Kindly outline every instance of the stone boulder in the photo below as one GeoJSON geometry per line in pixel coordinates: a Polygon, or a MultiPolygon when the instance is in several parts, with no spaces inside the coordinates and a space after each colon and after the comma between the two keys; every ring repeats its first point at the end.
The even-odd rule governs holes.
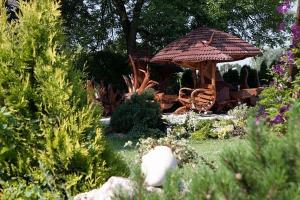
{"type": "Polygon", "coordinates": [[[112,200],[115,195],[120,194],[120,191],[122,194],[126,194],[130,197],[133,197],[134,193],[134,183],[130,180],[128,178],[116,177],[112,177],[99,189],[95,189],[91,191],[84,193],[79,194],[74,197],[74,200],[112,200]]]}
{"type": "Polygon", "coordinates": [[[148,187],[149,186],[155,187],[162,186],[166,177],[166,175],[169,170],[177,168],[178,164],[176,158],[169,147],[165,146],[156,146],[155,148],[151,150],[146,154],[142,157],[142,161],[141,168],[142,172],[145,176],[145,183],[148,187]]]}

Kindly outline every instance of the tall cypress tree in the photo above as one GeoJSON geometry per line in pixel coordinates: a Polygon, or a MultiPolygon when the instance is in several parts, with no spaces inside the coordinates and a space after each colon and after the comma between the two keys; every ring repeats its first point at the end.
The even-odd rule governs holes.
{"type": "MultiPolygon", "coordinates": [[[[62,46],[63,40],[59,7],[59,2],[51,0],[33,0],[28,2],[20,1],[19,10],[16,20],[8,22],[8,16],[4,6],[0,12],[0,158],[0,198],[5,199],[27,198],[31,199],[52,198],[69,198],[76,193],[97,187],[112,175],[122,175],[127,173],[127,168],[109,149],[103,138],[100,122],[101,110],[87,101],[86,94],[81,74],[72,67],[72,57],[66,54],[62,46]]],[[[0,0],[2,6],[5,0],[0,0]]]]}

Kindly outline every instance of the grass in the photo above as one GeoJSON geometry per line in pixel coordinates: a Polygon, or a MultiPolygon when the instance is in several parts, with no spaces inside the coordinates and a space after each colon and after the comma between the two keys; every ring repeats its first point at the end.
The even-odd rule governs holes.
{"type": "MultiPolygon", "coordinates": [[[[198,153],[198,155],[202,157],[209,162],[216,166],[218,166],[220,163],[221,154],[227,149],[236,148],[241,145],[245,145],[246,143],[245,139],[231,138],[232,139],[216,140],[218,139],[212,140],[194,141],[190,140],[189,143],[194,150],[198,153]]],[[[111,145],[113,149],[119,153],[127,163],[129,167],[135,165],[138,163],[138,153],[137,149],[132,147],[128,148],[128,147],[124,148],[124,145],[127,141],[126,137],[119,137],[121,136],[110,134],[107,138],[111,145]]],[[[180,171],[184,174],[188,176],[192,176],[192,173],[194,169],[203,165],[203,162],[200,162],[196,165],[185,165],[180,171]]]]}
{"type": "Polygon", "coordinates": [[[226,139],[220,140],[214,139],[199,141],[191,141],[189,142],[192,147],[196,150],[198,154],[208,160],[218,162],[220,161],[220,156],[222,152],[229,148],[235,148],[246,143],[244,139],[234,138],[230,138],[232,139],[226,139]]]}

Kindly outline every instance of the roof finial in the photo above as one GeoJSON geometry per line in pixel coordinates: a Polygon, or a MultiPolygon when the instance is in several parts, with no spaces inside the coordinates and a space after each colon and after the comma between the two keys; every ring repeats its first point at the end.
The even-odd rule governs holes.
{"type": "Polygon", "coordinates": [[[211,36],[209,41],[203,40],[201,41],[204,46],[208,46],[212,44],[210,43],[212,43],[215,32],[214,30],[211,36]]]}
{"type": "Polygon", "coordinates": [[[215,32],[214,30],[213,32],[208,43],[206,44],[211,45],[211,43],[212,43],[215,32]]]}

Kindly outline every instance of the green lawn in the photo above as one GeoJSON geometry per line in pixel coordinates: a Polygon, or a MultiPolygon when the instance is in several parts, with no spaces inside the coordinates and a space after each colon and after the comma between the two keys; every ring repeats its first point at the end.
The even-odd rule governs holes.
{"type": "MultiPolygon", "coordinates": [[[[228,149],[235,148],[241,145],[245,145],[246,143],[245,139],[231,138],[232,139],[216,140],[191,141],[189,143],[195,150],[198,154],[208,161],[212,163],[217,167],[220,163],[220,157],[221,153],[228,149]]],[[[138,156],[137,149],[133,148],[124,148],[124,144],[127,142],[127,138],[120,137],[113,135],[107,136],[107,138],[114,150],[118,152],[127,162],[129,166],[133,166],[137,164],[138,156]]],[[[200,167],[204,163],[200,161],[197,165],[185,165],[181,171],[183,174],[190,175],[194,168],[200,167]]]]}

